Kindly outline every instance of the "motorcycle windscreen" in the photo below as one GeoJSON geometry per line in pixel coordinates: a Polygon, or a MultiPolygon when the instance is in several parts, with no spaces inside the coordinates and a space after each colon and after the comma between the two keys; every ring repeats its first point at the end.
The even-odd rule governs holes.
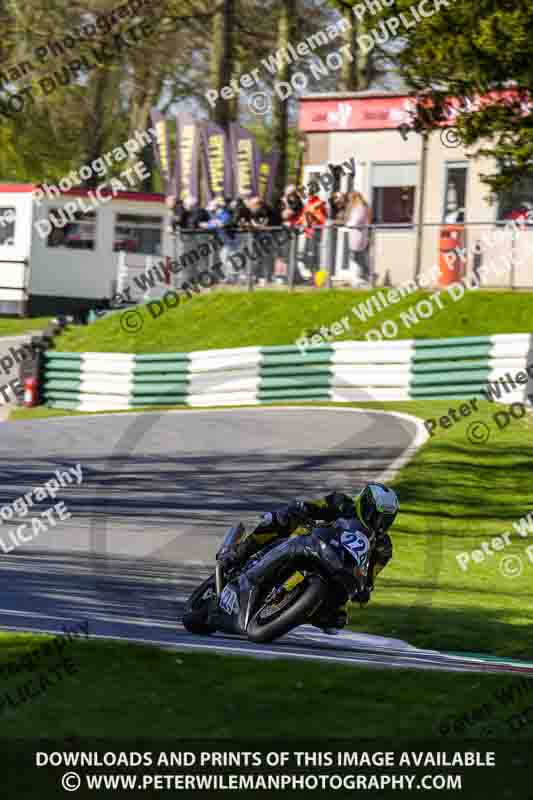
{"type": "Polygon", "coordinates": [[[217,555],[239,544],[242,539],[245,532],[244,524],[241,522],[232,527],[226,534],[218,554],[217,555]]]}

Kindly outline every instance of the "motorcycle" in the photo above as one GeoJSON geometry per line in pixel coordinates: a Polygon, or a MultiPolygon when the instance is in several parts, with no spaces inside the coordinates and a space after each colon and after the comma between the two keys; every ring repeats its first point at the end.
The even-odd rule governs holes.
{"type": "Polygon", "coordinates": [[[365,590],[374,535],[364,535],[355,520],[339,519],[332,525],[302,524],[306,532],[268,545],[255,554],[244,564],[228,570],[223,567],[223,556],[241,540],[244,530],[242,523],[230,528],[218,553],[215,572],[194,591],[186,604],[182,621],[186,630],[194,634],[208,635],[216,631],[247,636],[254,643],[271,642],[304,623],[317,624],[329,608],[340,606],[356,592],[365,590]]]}

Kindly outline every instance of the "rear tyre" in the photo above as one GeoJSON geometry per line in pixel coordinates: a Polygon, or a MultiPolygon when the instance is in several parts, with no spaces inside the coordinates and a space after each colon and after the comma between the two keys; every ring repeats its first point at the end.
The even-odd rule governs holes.
{"type": "Polygon", "coordinates": [[[208,635],[212,633],[217,629],[213,626],[208,622],[210,600],[213,595],[216,595],[216,583],[215,576],[211,576],[198,587],[187,601],[182,619],[182,623],[188,632],[200,635],[208,635]]]}
{"type": "Polygon", "coordinates": [[[326,587],[323,580],[317,576],[312,576],[303,584],[298,584],[279,604],[278,608],[273,604],[264,603],[250,621],[247,630],[247,635],[250,640],[256,643],[265,643],[273,641],[306,621],[314,613],[324,600],[326,592],[326,587]]]}

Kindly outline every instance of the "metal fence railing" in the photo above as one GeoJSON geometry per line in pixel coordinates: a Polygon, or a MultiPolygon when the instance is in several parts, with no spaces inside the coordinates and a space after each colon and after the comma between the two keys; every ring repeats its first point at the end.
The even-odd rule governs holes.
{"type": "Polygon", "coordinates": [[[331,224],[321,227],[298,229],[285,227],[258,229],[179,230],[171,238],[171,251],[165,255],[180,266],[169,275],[169,285],[178,289],[185,282],[198,283],[202,286],[216,285],[242,287],[251,290],[262,287],[280,288],[345,286],[367,288],[384,285],[393,287],[411,284],[429,288],[445,286],[460,280],[488,288],[533,288],[533,225],[507,227],[502,223],[484,223],[462,224],[425,224],[420,235],[416,225],[368,226],[368,236],[360,236],[361,230],[331,224]],[[362,244],[367,245],[362,249],[354,249],[354,244],[362,244]]]}

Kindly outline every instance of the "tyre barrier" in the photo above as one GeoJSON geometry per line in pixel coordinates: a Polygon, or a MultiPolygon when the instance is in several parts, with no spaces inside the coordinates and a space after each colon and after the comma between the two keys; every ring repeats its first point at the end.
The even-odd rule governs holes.
{"type": "Polygon", "coordinates": [[[199,406],[250,405],[304,401],[356,402],[425,399],[456,399],[478,397],[508,403],[528,401],[528,395],[533,394],[533,334],[500,334],[492,336],[425,340],[403,340],[387,342],[342,342],[309,347],[304,352],[294,345],[273,347],[251,347],[190,352],[140,355],[113,353],[68,353],[49,350],[44,355],[41,371],[42,398],[47,406],[76,410],[94,411],[174,405],[199,406]]]}

